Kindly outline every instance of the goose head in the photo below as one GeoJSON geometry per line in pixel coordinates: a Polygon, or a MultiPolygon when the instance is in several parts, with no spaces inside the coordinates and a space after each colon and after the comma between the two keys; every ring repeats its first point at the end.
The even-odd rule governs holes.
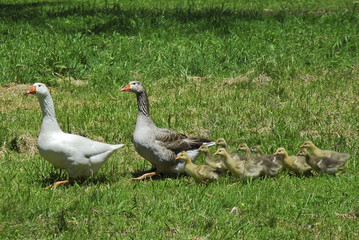
{"type": "Polygon", "coordinates": [[[204,145],[201,145],[199,149],[198,148],[199,152],[204,153],[209,152],[209,150],[208,146],[204,145]]]}
{"type": "Polygon", "coordinates": [[[142,83],[138,81],[132,81],[129,83],[119,91],[124,91],[133,92],[137,94],[140,93],[145,92],[145,89],[142,83]]]}
{"type": "Polygon", "coordinates": [[[258,153],[258,150],[259,146],[255,145],[251,147],[250,150],[250,151],[254,153],[258,153]]]}
{"type": "Polygon", "coordinates": [[[187,163],[191,162],[190,158],[186,151],[182,151],[181,153],[177,155],[176,160],[179,161],[181,160],[187,163]]]}
{"type": "Polygon", "coordinates": [[[243,143],[239,144],[239,145],[237,149],[237,151],[242,151],[246,152],[249,151],[249,148],[247,144],[246,143],[243,143]]]}
{"type": "Polygon", "coordinates": [[[304,148],[302,150],[301,148],[297,154],[297,156],[309,156],[310,155],[308,151],[304,148]]]}
{"type": "Polygon", "coordinates": [[[302,148],[312,148],[316,146],[310,141],[306,141],[299,147],[302,148]]]}
{"type": "Polygon", "coordinates": [[[30,90],[29,90],[24,94],[33,94],[37,96],[43,96],[47,95],[49,91],[45,84],[41,83],[37,83],[33,84],[33,85],[30,90]]]}
{"type": "Polygon", "coordinates": [[[224,148],[220,148],[213,154],[216,155],[225,156],[227,153],[226,149],[224,148]]]}
{"type": "Polygon", "coordinates": [[[220,146],[224,148],[227,148],[227,144],[224,138],[220,138],[216,140],[216,145],[220,146]]]}
{"type": "Polygon", "coordinates": [[[274,155],[287,155],[287,153],[285,149],[286,148],[281,147],[279,148],[278,148],[276,152],[275,151],[274,155]]]}

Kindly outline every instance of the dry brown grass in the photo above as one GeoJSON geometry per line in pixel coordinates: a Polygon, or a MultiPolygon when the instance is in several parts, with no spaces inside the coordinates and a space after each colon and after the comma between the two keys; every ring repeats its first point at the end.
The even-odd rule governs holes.
{"type": "Polygon", "coordinates": [[[61,85],[63,84],[67,84],[77,86],[77,87],[80,86],[87,86],[89,82],[81,80],[77,80],[72,77],[68,77],[60,76],[57,80],[56,78],[56,82],[61,85]]]}
{"type": "Polygon", "coordinates": [[[4,146],[3,145],[0,149],[0,158],[3,158],[8,154],[9,150],[4,146]]]}
{"type": "Polygon", "coordinates": [[[31,88],[32,84],[22,84],[10,83],[0,87],[0,98],[2,103],[0,107],[0,112],[4,113],[8,113],[12,111],[16,110],[20,108],[25,109],[31,109],[36,100],[32,99],[28,100],[30,99],[25,98],[24,93],[31,88]]]}
{"type": "Polygon", "coordinates": [[[13,150],[17,151],[18,153],[25,154],[25,153],[32,156],[38,153],[37,144],[37,138],[33,138],[25,135],[20,135],[11,140],[10,144],[13,150]]]}

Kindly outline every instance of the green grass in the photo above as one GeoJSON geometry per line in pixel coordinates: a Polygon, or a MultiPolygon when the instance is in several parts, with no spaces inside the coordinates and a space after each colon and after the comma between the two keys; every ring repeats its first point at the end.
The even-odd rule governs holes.
{"type": "Polygon", "coordinates": [[[0,92],[0,238],[52,238],[69,239],[90,238],[149,239],[357,239],[359,234],[357,219],[359,215],[358,133],[359,67],[359,17],[357,5],[351,1],[129,1],[4,1],[0,2],[0,92]],[[188,135],[213,138],[225,137],[232,150],[242,141],[249,145],[260,144],[268,154],[280,146],[286,147],[290,154],[295,154],[304,140],[310,139],[323,149],[331,149],[352,154],[350,160],[338,176],[315,176],[307,178],[292,177],[283,172],[277,178],[257,180],[232,186],[237,180],[232,176],[225,176],[215,183],[207,185],[197,185],[189,177],[163,178],[136,183],[128,181],[134,173],[150,169],[150,164],[137,154],[132,143],[132,139],[137,113],[135,94],[122,93],[118,90],[132,80],[139,80],[145,84],[150,99],[152,116],[157,126],[170,128],[188,135]],[[125,147],[118,150],[94,177],[84,182],[52,190],[43,189],[55,181],[66,179],[68,174],[53,167],[30,148],[21,153],[11,150],[11,140],[17,136],[38,137],[41,121],[41,111],[36,97],[22,95],[35,82],[44,82],[49,86],[53,97],[58,121],[63,130],[111,143],[126,143],[125,147]]]}

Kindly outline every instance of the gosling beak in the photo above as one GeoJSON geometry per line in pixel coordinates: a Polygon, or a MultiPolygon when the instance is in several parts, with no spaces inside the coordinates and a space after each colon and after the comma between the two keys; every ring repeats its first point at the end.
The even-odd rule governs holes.
{"type": "Polygon", "coordinates": [[[31,89],[25,92],[25,94],[34,94],[38,91],[36,91],[36,87],[34,84],[31,89]]]}
{"type": "Polygon", "coordinates": [[[303,143],[300,147],[301,148],[305,147],[303,143]]]}
{"type": "Polygon", "coordinates": [[[131,90],[130,85],[131,84],[128,84],[119,91],[130,91],[131,90]]]}

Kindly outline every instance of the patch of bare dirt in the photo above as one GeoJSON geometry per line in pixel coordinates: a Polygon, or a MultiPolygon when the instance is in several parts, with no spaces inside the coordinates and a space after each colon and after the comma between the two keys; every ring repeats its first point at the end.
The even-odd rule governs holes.
{"type": "Polygon", "coordinates": [[[224,85],[231,85],[243,82],[252,82],[260,84],[265,84],[274,80],[269,76],[264,73],[259,74],[258,76],[254,76],[254,72],[252,69],[244,74],[241,74],[234,78],[229,78],[225,79],[222,83],[224,85]]]}
{"type": "Polygon", "coordinates": [[[59,77],[56,81],[57,83],[61,85],[63,84],[67,84],[77,86],[84,86],[88,85],[88,82],[86,81],[81,80],[77,80],[72,77],[59,77]]]}
{"type": "Polygon", "coordinates": [[[353,219],[353,220],[357,218],[357,217],[354,212],[348,212],[350,213],[338,214],[340,213],[336,213],[334,214],[338,217],[336,218],[349,219],[353,219]]]}
{"type": "Polygon", "coordinates": [[[304,81],[302,82],[311,82],[316,80],[316,77],[313,76],[309,74],[307,74],[299,76],[300,79],[304,81]]]}
{"type": "Polygon", "coordinates": [[[37,101],[37,99],[33,98],[27,98],[25,94],[24,93],[31,88],[32,84],[22,84],[10,83],[0,87],[0,100],[1,102],[0,106],[0,110],[2,113],[6,112],[10,112],[15,110],[19,108],[28,109],[32,108],[32,107],[37,101]]]}
{"type": "Polygon", "coordinates": [[[37,152],[38,151],[37,146],[37,138],[33,138],[25,135],[19,135],[10,141],[10,144],[13,149],[19,153],[26,153],[31,155],[35,155],[37,152]]]}
{"type": "Polygon", "coordinates": [[[4,158],[7,154],[8,153],[8,149],[4,146],[3,145],[0,149],[0,158],[4,158]]]}
{"type": "Polygon", "coordinates": [[[300,131],[300,136],[303,137],[305,136],[310,137],[313,139],[321,138],[320,137],[320,135],[318,131],[317,130],[313,130],[312,129],[308,130],[304,130],[300,131]]]}
{"type": "Polygon", "coordinates": [[[240,75],[234,78],[229,78],[225,79],[222,83],[222,85],[228,85],[230,86],[237,83],[244,82],[249,82],[249,78],[245,75],[240,75]]]}
{"type": "Polygon", "coordinates": [[[254,78],[253,79],[252,81],[256,83],[263,84],[270,82],[273,80],[270,76],[266,76],[268,75],[261,73],[263,74],[261,74],[258,76],[254,78]]]}
{"type": "Polygon", "coordinates": [[[196,131],[197,135],[202,137],[209,138],[210,136],[210,130],[205,128],[200,127],[196,129],[196,131]]]}

